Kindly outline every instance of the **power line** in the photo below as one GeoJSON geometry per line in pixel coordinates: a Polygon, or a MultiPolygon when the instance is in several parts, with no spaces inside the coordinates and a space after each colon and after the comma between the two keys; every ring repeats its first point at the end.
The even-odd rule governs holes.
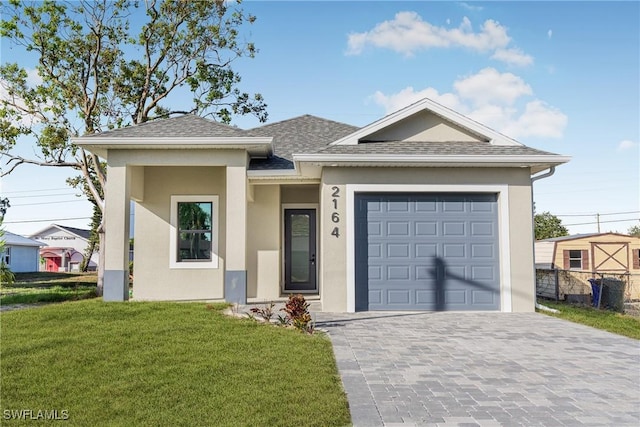
{"type": "Polygon", "coordinates": [[[8,221],[3,221],[4,224],[31,223],[44,222],[62,221],[75,220],[85,219],[89,219],[92,217],[76,217],[72,218],[62,218],[44,219],[30,220],[8,221]]]}
{"type": "Polygon", "coordinates": [[[600,216],[621,215],[626,214],[631,214],[640,213],[640,211],[630,211],[626,212],[606,213],[602,213],[580,214],[557,214],[554,216],[561,217],[580,217],[595,216],[599,215],[600,216]]]}
{"type": "Polygon", "coordinates": [[[47,194],[35,195],[17,196],[13,196],[9,199],[11,200],[25,198],[40,198],[49,197],[62,196],[77,195],[80,193],[76,192],[69,192],[65,193],[47,194]]]}
{"type": "Polygon", "coordinates": [[[567,226],[588,225],[592,225],[600,223],[600,224],[607,223],[623,222],[636,221],[640,221],[640,218],[636,218],[632,219],[614,220],[605,221],[593,222],[578,223],[572,224],[563,224],[561,225],[567,226]]]}
{"type": "Polygon", "coordinates": [[[26,206],[43,205],[58,204],[65,203],[84,202],[89,200],[87,199],[79,199],[77,200],[72,200],[58,201],[46,202],[30,203],[22,204],[12,205],[12,207],[26,206]]]}
{"type": "Polygon", "coordinates": [[[26,193],[37,192],[49,191],[53,191],[68,190],[69,188],[70,187],[65,187],[63,188],[55,188],[47,189],[27,190],[20,190],[8,191],[4,191],[3,194],[26,193]]]}

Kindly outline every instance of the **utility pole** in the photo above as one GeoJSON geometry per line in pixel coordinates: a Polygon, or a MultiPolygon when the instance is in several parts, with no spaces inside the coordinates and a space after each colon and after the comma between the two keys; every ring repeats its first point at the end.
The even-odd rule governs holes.
{"type": "Polygon", "coordinates": [[[600,225],[600,214],[598,213],[596,214],[597,224],[597,232],[599,233],[601,232],[600,225]]]}

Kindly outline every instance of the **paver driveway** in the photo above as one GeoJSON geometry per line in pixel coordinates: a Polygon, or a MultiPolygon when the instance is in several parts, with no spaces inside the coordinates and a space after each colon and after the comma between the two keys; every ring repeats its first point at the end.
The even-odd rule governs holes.
{"type": "Polygon", "coordinates": [[[370,312],[351,314],[317,313],[317,326],[329,331],[339,369],[348,398],[353,421],[355,426],[406,425],[515,426],[640,426],[640,342],[538,313],[391,313],[370,312]]]}

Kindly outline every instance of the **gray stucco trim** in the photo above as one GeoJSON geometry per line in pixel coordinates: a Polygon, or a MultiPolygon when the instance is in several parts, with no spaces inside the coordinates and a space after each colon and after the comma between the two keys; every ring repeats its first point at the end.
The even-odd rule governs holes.
{"type": "Polygon", "coordinates": [[[235,271],[227,270],[225,273],[225,278],[224,291],[225,301],[232,303],[245,304],[247,303],[247,270],[241,270],[235,271]]]}
{"type": "Polygon", "coordinates": [[[104,275],[103,300],[107,302],[118,302],[127,301],[129,296],[129,291],[128,287],[129,279],[129,272],[124,270],[105,270],[104,275]]]}

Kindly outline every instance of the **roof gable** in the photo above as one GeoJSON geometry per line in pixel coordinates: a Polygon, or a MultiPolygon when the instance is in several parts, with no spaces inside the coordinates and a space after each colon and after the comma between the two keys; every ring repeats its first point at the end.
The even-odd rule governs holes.
{"type": "Polygon", "coordinates": [[[29,238],[36,238],[43,235],[49,234],[51,229],[51,232],[62,231],[71,234],[84,240],[89,240],[90,236],[90,230],[82,229],[54,224],[53,224],[33,234],[29,238]]]}
{"type": "Polygon", "coordinates": [[[390,114],[332,143],[331,145],[354,145],[371,140],[375,141],[382,137],[387,138],[401,136],[403,140],[426,142],[432,140],[441,141],[484,141],[492,145],[521,146],[518,142],[465,116],[427,98],[423,99],[396,112],[390,114]]]}

